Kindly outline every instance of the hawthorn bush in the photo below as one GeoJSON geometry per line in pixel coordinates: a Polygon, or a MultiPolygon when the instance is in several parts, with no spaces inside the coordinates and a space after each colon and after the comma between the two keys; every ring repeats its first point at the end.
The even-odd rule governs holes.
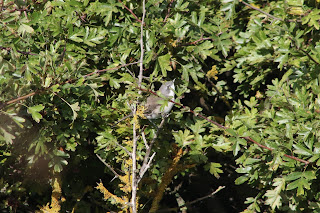
{"type": "Polygon", "coordinates": [[[196,0],[192,1],[178,0],[163,1],[69,0],[60,1],[34,0],[17,1],[3,0],[0,4],[0,166],[0,207],[2,212],[152,212],[163,211],[218,212],[320,212],[318,176],[318,167],[320,163],[319,122],[320,105],[319,68],[320,63],[319,22],[320,12],[318,1],[289,0],[279,1],[196,0]],[[143,118],[140,101],[158,89],[162,82],[175,79],[175,106],[168,118],[150,122],[143,118]],[[132,112],[135,116],[115,124],[123,117],[132,112]],[[243,192],[233,192],[242,186],[243,192]],[[207,200],[215,202],[213,207],[207,200]],[[236,199],[230,206],[231,198],[236,199]]]}

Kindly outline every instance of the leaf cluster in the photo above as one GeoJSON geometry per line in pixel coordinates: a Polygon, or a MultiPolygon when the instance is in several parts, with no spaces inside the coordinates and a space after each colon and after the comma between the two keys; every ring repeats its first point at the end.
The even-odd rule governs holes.
{"type": "MultiPolygon", "coordinates": [[[[105,162],[121,176],[132,172],[129,164],[133,141],[132,124],[137,121],[129,118],[114,126],[117,121],[132,111],[132,107],[145,99],[149,89],[156,91],[163,81],[176,79],[176,102],[187,107],[176,105],[159,135],[152,150],[156,155],[139,189],[139,203],[146,203],[153,198],[167,171],[174,160],[177,147],[183,151],[179,159],[179,168],[173,178],[186,181],[201,172],[208,172],[213,175],[208,181],[217,181],[220,176],[225,177],[226,166],[237,167],[231,174],[237,184],[245,183],[259,192],[253,195],[243,195],[249,212],[272,211],[300,212],[319,211],[318,167],[320,163],[319,124],[320,101],[319,78],[319,1],[269,1],[205,0],[147,1],[145,21],[141,28],[143,9],[140,1],[92,1],[88,0],[42,1],[15,1],[5,0],[0,3],[0,161],[1,168],[0,193],[0,208],[8,210],[20,207],[22,211],[49,203],[50,192],[29,185],[35,168],[45,168],[44,185],[48,186],[55,173],[62,176],[62,190],[68,199],[62,206],[62,211],[71,211],[77,207],[72,204],[74,200],[87,211],[116,209],[111,202],[105,202],[97,191],[90,190],[98,180],[111,181],[115,173],[103,167],[105,162]],[[137,81],[140,69],[138,65],[141,55],[141,41],[143,45],[143,81],[139,89],[137,81]],[[223,124],[226,128],[220,129],[216,126],[196,117],[198,113],[223,124]],[[211,153],[228,158],[228,162],[212,157],[211,153]],[[13,196],[17,202],[13,205],[11,201],[13,196]],[[95,154],[101,155],[102,163],[95,154]],[[195,113],[189,113],[188,107],[195,113]]],[[[140,118],[136,130],[142,135],[137,142],[137,162],[140,170],[146,151],[146,146],[156,135],[154,124],[140,118]]],[[[108,186],[108,192],[117,197],[125,196],[117,179],[108,186]]],[[[174,185],[168,187],[174,192],[180,189],[174,185]]],[[[141,211],[147,211],[151,204],[147,204],[141,211]]],[[[163,106],[169,102],[164,99],[163,106]]]]}

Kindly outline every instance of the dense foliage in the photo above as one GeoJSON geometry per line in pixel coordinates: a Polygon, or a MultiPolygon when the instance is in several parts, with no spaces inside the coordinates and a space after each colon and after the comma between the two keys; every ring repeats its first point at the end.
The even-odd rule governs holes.
{"type": "Polygon", "coordinates": [[[320,114],[320,47],[319,24],[320,12],[318,1],[289,0],[283,1],[192,0],[145,1],[145,13],[143,1],[89,0],[66,0],[62,1],[30,0],[21,1],[3,0],[0,4],[0,206],[1,212],[47,212],[78,212],[133,211],[129,204],[133,189],[132,174],[141,174],[149,144],[154,142],[151,153],[152,162],[139,183],[136,202],[139,212],[154,212],[158,210],[204,212],[261,212],[265,211],[294,212],[320,212],[318,176],[318,167],[320,163],[319,122],[320,114]],[[114,124],[137,107],[137,114],[144,110],[136,100],[141,100],[158,89],[161,82],[175,79],[176,105],[160,130],[155,127],[160,125],[161,119],[152,123],[136,116],[114,124]],[[234,181],[235,185],[243,184],[246,192],[236,194],[237,203],[213,209],[201,202],[223,194],[225,200],[231,197],[235,186],[229,186],[234,181]],[[138,80],[141,55],[143,59],[143,80],[140,86],[138,80]],[[200,186],[203,190],[188,191],[192,185],[200,186]],[[131,169],[136,158],[137,170],[131,169]]]}

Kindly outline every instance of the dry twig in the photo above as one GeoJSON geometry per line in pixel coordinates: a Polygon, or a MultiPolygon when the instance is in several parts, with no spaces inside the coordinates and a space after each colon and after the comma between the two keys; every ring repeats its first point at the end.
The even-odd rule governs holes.
{"type": "Polygon", "coordinates": [[[140,22],[140,23],[144,22],[138,18],[133,11],[126,6],[121,0],[118,0],[124,7],[126,9],[135,17],[136,21],[140,22]]]}
{"type": "Polygon", "coordinates": [[[275,20],[283,21],[283,19],[276,17],[256,7],[241,0],[239,1],[248,7],[250,7],[252,9],[259,11],[261,13],[262,13],[275,20]]]}
{"type": "Polygon", "coordinates": [[[156,138],[157,138],[161,128],[162,128],[165,122],[166,118],[164,116],[160,124],[157,129],[157,131],[154,136],[149,145],[150,146],[146,146],[146,153],[144,157],[143,163],[140,169],[139,176],[137,182],[139,183],[142,178],[147,170],[150,166],[151,162],[153,158],[149,157],[154,143],[155,143],[156,138]]]}
{"type": "Polygon", "coordinates": [[[101,162],[106,166],[107,166],[107,167],[115,176],[111,181],[111,183],[114,179],[119,178],[120,175],[108,164],[97,154],[96,155],[101,162]]]}

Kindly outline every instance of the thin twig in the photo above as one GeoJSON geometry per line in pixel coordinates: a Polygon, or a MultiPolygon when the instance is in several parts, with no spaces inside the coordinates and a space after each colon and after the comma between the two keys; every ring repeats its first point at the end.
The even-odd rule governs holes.
{"type": "MultiPolygon", "coordinates": [[[[25,55],[39,55],[31,52],[26,52],[18,50],[17,51],[17,52],[22,54],[25,55]]],[[[13,49],[10,47],[6,47],[0,46],[1,51],[2,50],[5,50],[9,52],[10,51],[13,49]]]]}
{"type": "Polygon", "coordinates": [[[147,144],[147,140],[146,140],[144,131],[141,132],[142,138],[143,139],[146,149],[149,149],[149,145],[147,144]]]}
{"type": "MultiPolygon", "coordinates": [[[[24,100],[37,94],[41,94],[45,92],[45,91],[49,91],[54,85],[54,84],[49,87],[45,88],[42,88],[28,94],[8,101],[0,105],[0,110],[4,108],[6,106],[24,100]]],[[[95,74],[99,74],[103,72],[114,70],[116,70],[120,68],[136,64],[140,63],[138,62],[132,62],[134,63],[130,63],[118,66],[117,67],[100,70],[98,70],[88,74],[81,76],[84,78],[86,78],[90,76],[95,74]]],[[[72,83],[79,79],[70,79],[61,83],[60,86],[64,85],[68,83],[72,83]]],[[[1,50],[1,46],[0,48],[1,50]]]]}
{"type": "Polygon", "coordinates": [[[127,67],[125,67],[127,71],[131,76],[135,78],[135,76],[133,72],[127,67]]]}
{"type": "Polygon", "coordinates": [[[298,48],[297,47],[298,50],[303,52],[307,57],[315,63],[319,65],[320,63],[312,57],[309,53],[302,49],[298,48]]]}
{"type": "Polygon", "coordinates": [[[135,15],[133,11],[126,6],[121,0],[118,0],[124,7],[126,9],[133,15],[138,22],[142,23],[144,21],[142,21],[135,15]]]}
{"type": "Polygon", "coordinates": [[[66,41],[65,44],[62,54],[60,56],[60,65],[62,65],[63,61],[66,51],[66,41]]]}
{"type": "MultiPolygon", "coordinates": [[[[272,151],[275,149],[270,148],[255,141],[252,138],[248,137],[240,137],[243,138],[248,141],[256,144],[260,147],[266,149],[270,151],[272,151]]],[[[291,155],[285,154],[284,155],[284,156],[294,160],[297,161],[298,161],[307,165],[310,163],[310,162],[296,157],[291,155]]]]}
{"type": "Polygon", "coordinates": [[[40,90],[38,90],[36,91],[23,96],[16,98],[4,103],[2,107],[0,108],[1,110],[4,106],[9,105],[13,103],[15,103],[21,100],[27,99],[27,98],[36,95],[34,94],[39,94],[40,92],[40,90]]]}
{"type": "Polygon", "coordinates": [[[18,50],[16,51],[24,55],[39,55],[31,52],[26,52],[18,50]]]}
{"type": "MultiPolygon", "coordinates": [[[[150,157],[148,162],[145,167],[141,168],[140,171],[140,173],[143,175],[140,177],[144,177],[143,176],[148,169],[149,169],[153,159],[155,157],[156,153],[155,151],[150,157]],[[144,170],[141,170],[142,169],[144,170]]],[[[142,180],[140,178],[139,177],[138,181],[142,180]]]]}
{"type": "Polygon", "coordinates": [[[190,202],[188,202],[185,204],[186,206],[189,205],[196,203],[205,199],[209,198],[213,196],[226,187],[224,186],[219,186],[218,189],[217,189],[213,192],[208,195],[202,197],[190,202]]]}
{"type": "Polygon", "coordinates": [[[290,37],[288,37],[294,44],[294,45],[297,50],[302,52],[303,53],[311,60],[315,63],[319,65],[320,65],[320,63],[307,52],[306,50],[302,49],[299,47],[294,39],[290,37]]]}
{"type": "Polygon", "coordinates": [[[172,3],[173,5],[174,0],[171,0],[169,4],[168,5],[167,9],[167,13],[163,22],[166,23],[169,16],[170,16],[171,9],[172,3]]]}
{"type": "Polygon", "coordinates": [[[259,11],[259,12],[264,14],[271,18],[276,20],[283,21],[283,19],[276,17],[266,12],[265,12],[262,10],[254,6],[252,6],[252,5],[245,2],[241,0],[240,1],[240,2],[249,7],[252,9],[259,11]]]}
{"type": "Polygon", "coordinates": [[[143,63],[144,53],[143,36],[143,30],[145,15],[146,12],[145,7],[145,0],[143,0],[143,3],[142,8],[143,12],[142,21],[140,27],[140,49],[141,53],[140,58],[140,65],[139,63],[140,69],[138,79],[138,86],[141,87],[141,85],[143,77],[143,63]]]}
{"type": "Polygon", "coordinates": [[[179,46],[186,46],[195,45],[200,42],[206,40],[212,40],[212,38],[208,37],[204,37],[206,38],[201,38],[195,41],[182,44],[179,46]]]}
{"type": "Polygon", "coordinates": [[[90,76],[95,74],[99,74],[103,72],[114,70],[116,70],[120,68],[132,65],[138,64],[140,62],[131,62],[133,63],[129,63],[127,64],[121,65],[111,68],[104,69],[100,70],[97,70],[91,73],[87,74],[83,76],[82,77],[86,78],[90,76]]]}
{"type": "MultiPolygon", "coordinates": [[[[132,186],[131,193],[132,195],[131,200],[132,212],[135,213],[137,212],[137,201],[136,203],[137,195],[137,179],[136,181],[137,173],[136,171],[137,169],[136,150],[137,148],[137,140],[136,121],[137,123],[136,119],[134,119],[133,126],[133,141],[132,160],[132,181],[131,188],[132,186]]],[[[136,114],[136,107],[134,107],[132,112],[135,116],[136,114]]]]}
{"type": "Polygon", "coordinates": [[[123,146],[116,141],[114,141],[117,145],[118,146],[121,148],[131,157],[133,154],[130,152],[123,146]]]}
{"type": "Polygon", "coordinates": [[[208,198],[212,197],[220,191],[226,187],[224,186],[219,186],[218,189],[217,189],[213,192],[208,195],[205,196],[197,199],[193,201],[187,202],[183,205],[179,207],[163,209],[157,211],[157,213],[164,212],[172,212],[172,211],[176,212],[180,209],[184,207],[189,206],[193,204],[208,198]]]}
{"type": "Polygon", "coordinates": [[[146,171],[146,168],[150,165],[149,161],[149,157],[154,143],[155,143],[156,138],[157,138],[161,128],[162,128],[165,122],[166,118],[167,117],[163,117],[163,118],[160,124],[157,129],[157,131],[151,141],[147,149],[146,148],[146,153],[144,157],[143,163],[140,169],[139,176],[137,182],[139,183],[146,171]]]}
{"type": "Polygon", "coordinates": [[[119,177],[120,175],[107,163],[97,154],[96,155],[101,162],[107,167],[108,167],[108,168],[115,176],[112,180],[119,177]]]}

